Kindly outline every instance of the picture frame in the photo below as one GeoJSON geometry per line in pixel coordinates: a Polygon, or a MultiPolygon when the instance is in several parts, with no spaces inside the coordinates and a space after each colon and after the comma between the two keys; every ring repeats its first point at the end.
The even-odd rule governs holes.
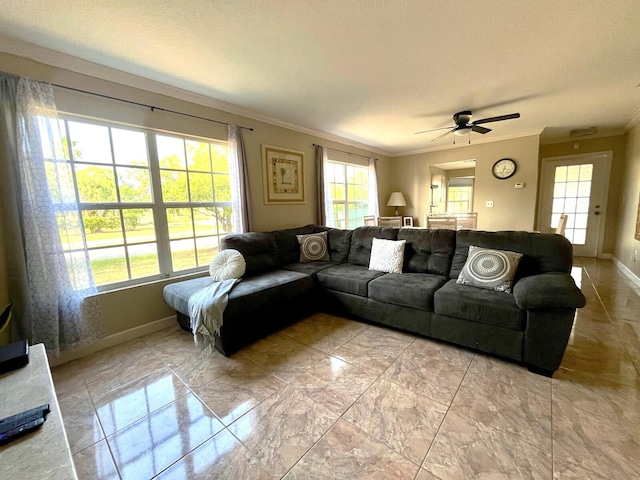
{"type": "Polygon", "coordinates": [[[264,188],[264,204],[305,204],[304,177],[304,153],[299,151],[273,146],[263,144],[262,149],[264,188]]]}
{"type": "Polygon", "coordinates": [[[412,227],[414,226],[413,221],[413,217],[411,216],[404,216],[403,219],[403,226],[406,227],[412,227]]]}
{"type": "Polygon", "coordinates": [[[637,218],[636,223],[635,234],[635,238],[636,240],[640,240],[640,199],[639,197],[638,205],[637,218]]]}

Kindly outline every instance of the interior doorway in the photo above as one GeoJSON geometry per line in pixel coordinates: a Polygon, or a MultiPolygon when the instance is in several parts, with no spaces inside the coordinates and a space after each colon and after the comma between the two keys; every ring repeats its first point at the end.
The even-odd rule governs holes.
{"type": "Polygon", "coordinates": [[[602,251],[607,205],[607,194],[611,165],[612,151],[596,153],[547,158],[543,159],[537,223],[539,230],[544,233],[554,232],[561,214],[568,214],[565,236],[572,242],[575,256],[597,257],[602,251]]]}

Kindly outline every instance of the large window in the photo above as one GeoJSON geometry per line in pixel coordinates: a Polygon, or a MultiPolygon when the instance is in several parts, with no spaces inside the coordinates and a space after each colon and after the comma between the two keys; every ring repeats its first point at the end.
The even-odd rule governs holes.
{"type": "Polygon", "coordinates": [[[364,217],[368,211],[368,168],[360,166],[329,161],[325,166],[325,176],[331,190],[331,196],[333,208],[333,225],[328,225],[336,228],[351,229],[364,225],[364,217]]]}
{"type": "Polygon", "coordinates": [[[47,130],[42,119],[43,148],[48,181],[61,230],[63,244],[70,266],[77,255],[84,255],[83,240],[86,245],[95,282],[101,291],[197,270],[209,264],[218,248],[221,236],[234,231],[232,220],[232,195],[226,142],[159,133],[154,131],[74,118],[61,118],[59,122],[62,141],[52,149],[45,137],[47,130]],[[76,200],[81,213],[80,219],[64,205],[76,200]]]}

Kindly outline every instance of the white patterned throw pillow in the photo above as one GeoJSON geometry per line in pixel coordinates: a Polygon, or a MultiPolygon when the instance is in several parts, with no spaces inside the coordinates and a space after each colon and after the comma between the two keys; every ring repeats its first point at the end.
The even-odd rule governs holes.
{"type": "Polygon", "coordinates": [[[330,261],[327,238],[327,231],[305,235],[296,235],[298,242],[300,245],[300,262],[302,263],[318,261],[330,261]]]}
{"type": "Polygon", "coordinates": [[[406,241],[402,240],[397,241],[373,238],[371,253],[370,258],[369,270],[373,270],[391,273],[402,273],[402,269],[404,258],[404,253],[406,241]]]}
{"type": "Polygon", "coordinates": [[[504,292],[511,293],[511,289],[518,265],[523,254],[509,251],[490,249],[483,248],[471,245],[466,262],[457,280],[458,284],[470,285],[481,288],[504,292]]]}
{"type": "Polygon", "coordinates": [[[209,273],[213,280],[218,281],[240,278],[245,273],[246,267],[246,263],[244,257],[239,251],[232,249],[226,249],[218,253],[211,261],[209,269],[209,273]]]}

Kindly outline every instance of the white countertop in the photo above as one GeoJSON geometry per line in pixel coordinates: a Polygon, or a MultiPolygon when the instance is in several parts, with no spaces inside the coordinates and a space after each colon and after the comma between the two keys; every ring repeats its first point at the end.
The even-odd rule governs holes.
{"type": "Polygon", "coordinates": [[[2,478],[13,480],[51,479],[62,480],[70,479],[78,480],[64,428],[47,358],[43,344],[29,346],[29,363],[25,366],[0,375],[0,419],[44,404],[49,403],[51,411],[43,425],[33,432],[0,447],[0,470],[2,478]]]}

